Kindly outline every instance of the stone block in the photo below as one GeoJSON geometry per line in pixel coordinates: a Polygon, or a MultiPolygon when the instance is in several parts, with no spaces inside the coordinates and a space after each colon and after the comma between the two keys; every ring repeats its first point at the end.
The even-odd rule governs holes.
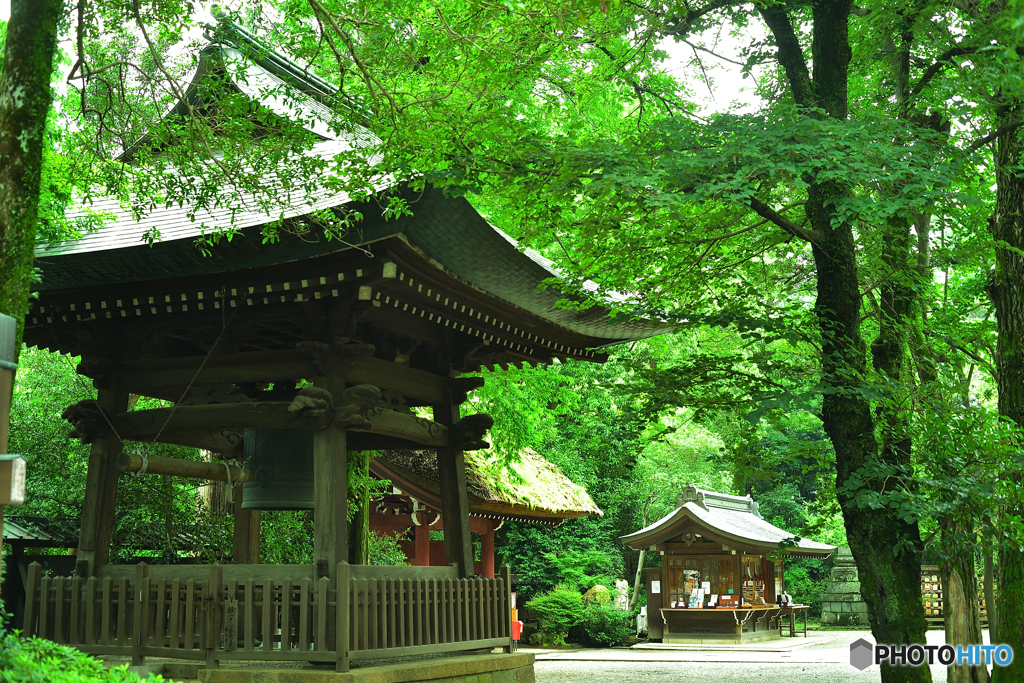
{"type": "Polygon", "coordinates": [[[866,603],[862,602],[853,603],[852,607],[852,611],[855,612],[867,614],[868,610],[866,603]]]}
{"type": "Polygon", "coordinates": [[[531,662],[531,665],[518,668],[515,670],[516,674],[516,683],[536,683],[534,668],[531,662]]]}
{"type": "Polygon", "coordinates": [[[851,611],[850,607],[850,603],[844,602],[843,603],[839,603],[839,607],[840,607],[839,611],[842,613],[849,612],[851,611]]]}
{"type": "Polygon", "coordinates": [[[836,622],[836,618],[834,613],[830,612],[823,611],[821,615],[821,623],[826,624],[831,624],[836,622]]]}

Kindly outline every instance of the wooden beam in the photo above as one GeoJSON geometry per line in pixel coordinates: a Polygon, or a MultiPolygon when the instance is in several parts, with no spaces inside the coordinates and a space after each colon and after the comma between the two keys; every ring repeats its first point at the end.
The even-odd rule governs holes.
{"type": "Polygon", "coordinates": [[[232,559],[237,564],[259,564],[260,534],[260,510],[242,509],[242,492],[240,488],[235,491],[234,500],[233,550],[232,559]]]}
{"type": "Polygon", "coordinates": [[[228,481],[229,475],[231,483],[242,483],[253,480],[254,472],[248,467],[239,467],[216,462],[186,460],[178,458],[151,456],[145,460],[138,454],[121,453],[117,459],[118,472],[139,472],[145,463],[145,473],[203,479],[213,481],[228,481]]]}
{"type": "Polygon", "coordinates": [[[373,357],[363,357],[354,361],[352,369],[348,374],[347,381],[353,384],[372,384],[384,390],[391,389],[398,391],[407,398],[431,405],[440,403],[447,399],[447,392],[450,387],[450,380],[442,376],[411,368],[373,357]]]}
{"type": "MultiPolygon", "coordinates": [[[[445,544],[446,564],[455,564],[461,577],[466,578],[474,575],[473,555],[469,515],[465,458],[462,450],[446,446],[437,449],[439,488],[442,515],[445,523],[444,540],[445,544]]],[[[460,420],[459,405],[455,403],[451,387],[446,390],[444,400],[433,405],[434,421],[450,427],[460,420]]]]}
{"type": "MultiPolygon", "coordinates": [[[[95,576],[97,568],[109,562],[109,546],[112,534],[119,472],[116,465],[116,458],[121,453],[122,443],[113,432],[92,441],[88,463],[86,487],[82,512],[82,526],[77,554],[78,572],[81,576],[95,576]]],[[[127,409],[128,393],[123,391],[99,390],[97,402],[101,410],[108,414],[117,414],[127,409]]]]}
{"type": "Polygon", "coordinates": [[[323,373],[323,361],[328,357],[352,361],[367,356],[372,356],[374,346],[366,344],[331,345],[314,342],[300,342],[295,348],[278,351],[257,352],[176,358],[127,361],[113,361],[95,358],[85,358],[78,367],[77,373],[94,378],[99,385],[146,395],[159,388],[194,386],[218,382],[237,383],[259,383],[289,380],[309,379],[323,373]]]}
{"type": "MultiPolygon", "coordinates": [[[[326,429],[335,417],[328,411],[292,410],[294,401],[268,401],[193,405],[123,412],[114,416],[99,414],[91,405],[76,404],[65,411],[65,417],[77,426],[72,435],[85,440],[91,440],[107,434],[112,430],[126,440],[151,442],[159,438],[160,442],[188,445],[217,445],[217,452],[230,452],[238,447],[235,437],[245,428],[274,429],[326,429]]],[[[437,447],[448,445],[449,438],[446,426],[407,413],[386,410],[369,414],[369,428],[355,430],[404,440],[420,446],[437,447]]]]}
{"type": "MultiPolygon", "coordinates": [[[[333,427],[314,431],[314,560],[319,576],[328,576],[333,584],[338,580],[337,571],[339,563],[346,561],[348,553],[347,524],[347,450],[346,433],[344,429],[333,427]]],[[[313,378],[316,386],[327,390],[336,396],[345,390],[345,370],[339,358],[326,358],[324,374],[313,378]]]]}

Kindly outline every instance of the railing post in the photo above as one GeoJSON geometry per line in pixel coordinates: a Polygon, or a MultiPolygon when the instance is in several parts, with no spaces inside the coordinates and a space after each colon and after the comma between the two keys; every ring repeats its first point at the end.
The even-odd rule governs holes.
{"type": "Polygon", "coordinates": [[[513,639],[513,632],[511,620],[512,615],[511,608],[511,573],[509,564],[502,565],[500,573],[503,582],[502,593],[502,607],[500,617],[508,631],[508,645],[503,648],[505,652],[510,653],[515,651],[515,643],[513,639]]]}
{"type": "Polygon", "coordinates": [[[217,654],[221,639],[220,599],[223,566],[219,564],[214,564],[209,567],[210,572],[203,601],[206,609],[206,669],[214,669],[218,667],[217,654]]]}
{"type": "Polygon", "coordinates": [[[148,568],[145,562],[141,562],[136,565],[135,579],[133,589],[134,604],[131,643],[132,654],[131,659],[132,666],[141,666],[144,662],[144,657],[141,653],[141,647],[146,644],[144,641],[147,631],[144,626],[146,613],[148,609],[148,583],[146,579],[148,575],[148,568]]]}
{"type": "Polygon", "coordinates": [[[26,590],[26,603],[23,616],[22,630],[26,636],[35,635],[36,601],[36,593],[39,587],[41,571],[41,565],[37,562],[32,562],[28,567],[26,590]]]}
{"type": "Polygon", "coordinates": [[[343,561],[337,565],[337,572],[336,603],[337,607],[336,620],[337,625],[336,632],[336,671],[341,672],[348,672],[349,665],[350,621],[349,617],[350,585],[350,567],[347,562],[343,561]]]}

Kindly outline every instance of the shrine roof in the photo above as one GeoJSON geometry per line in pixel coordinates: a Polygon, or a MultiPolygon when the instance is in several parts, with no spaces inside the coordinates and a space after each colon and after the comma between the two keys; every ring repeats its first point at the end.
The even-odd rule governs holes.
{"type": "MultiPolygon", "coordinates": [[[[603,514],[584,489],[567,478],[557,466],[532,449],[524,449],[518,459],[504,467],[481,451],[466,451],[467,490],[471,513],[480,516],[542,521],[603,514]]],[[[371,464],[371,469],[380,476],[391,479],[395,487],[431,506],[439,509],[439,490],[436,452],[432,450],[402,451],[385,449],[371,464]]]]}
{"type": "Polygon", "coordinates": [[[634,533],[621,537],[622,541],[634,548],[640,549],[666,542],[688,529],[700,532],[713,540],[746,551],[777,550],[783,543],[787,555],[813,557],[826,557],[836,550],[834,546],[806,539],[775,526],[764,520],[760,513],[758,504],[749,496],[743,497],[703,490],[687,485],[677,499],[677,507],[665,517],[634,533]]]}

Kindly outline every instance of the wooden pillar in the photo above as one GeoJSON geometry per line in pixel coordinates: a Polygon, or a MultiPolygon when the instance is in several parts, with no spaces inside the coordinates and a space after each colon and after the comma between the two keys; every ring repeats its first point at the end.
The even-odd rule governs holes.
{"type": "MultiPolygon", "coordinates": [[[[77,555],[77,573],[81,576],[95,576],[98,567],[109,562],[109,548],[112,535],[119,472],[116,461],[122,450],[122,442],[111,432],[106,436],[95,439],[91,445],[88,463],[86,486],[81,519],[81,532],[77,555]]],[[[115,415],[127,410],[129,393],[122,391],[99,389],[97,400],[100,408],[109,415],[115,415]]]]}
{"type": "Polygon", "coordinates": [[[239,486],[234,493],[233,561],[239,564],[259,564],[260,536],[260,510],[254,510],[242,509],[242,490],[239,486]]]}
{"type": "MultiPolygon", "coordinates": [[[[468,504],[465,461],[463,451],[451,447],[437,448],[437,452],[441,511],[444,522],[444,537],[446,564],[456,565],[462,578],[474,576],[474,568],[468,504]]],[[[455,403],[450,390],[447,401],[443,404],[433,406],[434,421],[448,426],[450,435],[452,426],[459,420],[459,405],[455,403]]]]}
{"type": "Polygon", "coordinates": [[[485,578],[495,578],[494,529],[494,520],[488,520],[486,532],[482,534],[481,561],[482,576],[485,578]]]}
{"type": "Polygon", "coordinates": [[[426,525],[414,526],[414,559],[412,564],[415,566],[430,566],[430,541],[429,537],[430,533],[426,525]]]}
{"type": "MultiPolygon", "coordinates": [[[[13,391],[14,372],[17,366],[15,361],[16,351],[16,319],[10,316],[0,314],[0,454],[7,454],[8,442],[9,416],[13,391]]],[[[3,527],[4,505],[0,505],[0,556],[2,556],[3,540],[3,527]]]]}
{"type": "MultiPolygon", "coordinates": [[[[347,497],[347,443],[345,430],[341,428],[314,429],[314,560],[318,576],[328,576],[333,584],[337,581],[337,566],[348,558],[347,497]]],[[[327,355],[322,360],[327,375],[316,378],[315,384],[337,395],[345,389],[344,376],[339,359],[327,355]]]]}

